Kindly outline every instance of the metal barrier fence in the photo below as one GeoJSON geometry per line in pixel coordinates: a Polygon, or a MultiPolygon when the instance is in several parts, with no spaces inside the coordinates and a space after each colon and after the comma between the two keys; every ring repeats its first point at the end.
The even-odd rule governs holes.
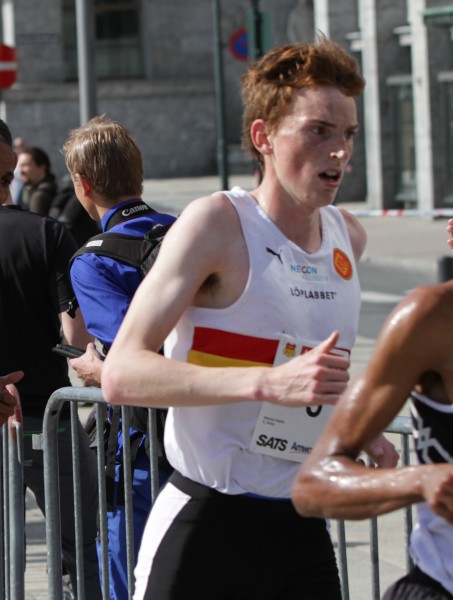
{"type": "MultiPolygon", "coordinates": [[[[35,440],[34,447],[41,445],[44,455],[44,469],[48,589],[48,597],[54,600],[63,600],[62,560],[58,471],[58,425],[61,408],[66,401],[70,401],[73,462],[74,508],[76,528],[77,600],[87,600],[84,585],[82,518],[81,514],[79,452],[77,430],[78,404],[90,402],[95,405],[96,423],[105,423],[106,405],[99,388],[66,387],[56,391],[50,398],[45,412],[42,435],[35,440]]],[[[0,521],[0,578],[0,597],[6,600],[24,600],[24,567],[25,563],[23,474],[21,416],[17,413],[15,418],[2,428],[2,480],[0,484],[0,499],[2,510],[0,521]]],[[[108,547],[105,463],[104,452],[97,452],[97,461],[99,500],[99,535],[101,547],[102,595],[105,600],[109,599],[109,584],[107,554],[108,547]]],[[[132,490],[131,469],[124,469],[124,494],[125,502],[127,570],[129,585],[129,598],[132,599],[134,588],[134,556],[132,490]]],[[[369,523],[370,562],[371,566],[370,599],[376,600],[380,599],[380,583],[378,529],[378,519],[371,519],[369,523]]],[[[338,521],[336,525],[337,553],[344,600],[350,600],[350,585],[347,554],[348,542],[344,522],[338,521]]],[[[410,464],[409,437],[412,433],[410,417],[397,417],[385,431],[400,435],[402,460],[403,464],[410,464]]],[[[155,500],[159,487],[156,444],[150,444],[151,496],[155,500]]],[[[404,512],[404,531],[406,551],[406,569],[410,569],[409,539],[412,528],[412,510],[410,506],[404,512]]],[[[148,409],[148,424],[152,439],[156,439],[157,431],[155,409],[148,409]]],[[[123,453],[125,464],[130,464],[130,439],[125,435],[123,453]]],[[[124,431],[129,429],[129,407],[120,407],[124,431]]],[[[96,427],[96,440],[98,448],[104,448],[104,427],[96,427]]]]}
{"type": "MultiPolygon", "coordinates": [[[[46,530],[49,597],[55,600],[62,600],[62,576],[58,473],[57,432],[59,415],[63,404],[66,400],[71,400],[71,421],[73,449],[74,507],[76,527],[77,559],[77,578],[78,600],[85,600],[83,577],[83,557],[80,551],[83,545],[82,520],[80,501],[80,483],[78,438],[75,434],[77,418],[77,403],[93,402],[96,406],[96,424],[104,424],[106,407],[100,390],[87,388],[61,388],[50,397],[46,408],[43,425],[44,476],[45,492],[46,530]]],[[[107,556],[108,543],[107,526],[107,511],[105,461],[104,452],[97,452],[99,501],[99,532],[101,551],[102,580],[101,585],[103,598],[109,599],[109,578],[107,556]]],[[[128,596],[132,599],[134,588],[134,546],[132,494],[132,478],[130,469],[124,468],[124,489],[125,507],[127,572],[129,585],[128,596]]],[[[159,488],[157,453],[155,445],[150,445],[151,499],[155,498],[159,488]]],[[[157,431],[155,409],[148,409],[148,425],[151,440],[157,439],[157,431]]],[[[128,435],[124,436],[123,458],[126,465],[131,463],[130,441],[128,435]]],[[[121,407],[121,416],[123,424],[123,431],[129,431],[130,419],[128,407],[121,407]]],[[[96,427],[96,444],[98,448],[105,448],[104,427],[96,427]]]]}

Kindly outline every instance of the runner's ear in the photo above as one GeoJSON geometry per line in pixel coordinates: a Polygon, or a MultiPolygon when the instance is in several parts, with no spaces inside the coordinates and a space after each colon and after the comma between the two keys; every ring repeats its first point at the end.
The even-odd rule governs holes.
{"type": "Polygon", "coordinates": [[[261,154],[266,155],[270,155],[273,150],[272,144],[268,136],[266,128],[266,122],[262,119],[256,119],[252,124],[250,130],[250,136],[253,143],[255,147],[261,154]]]}

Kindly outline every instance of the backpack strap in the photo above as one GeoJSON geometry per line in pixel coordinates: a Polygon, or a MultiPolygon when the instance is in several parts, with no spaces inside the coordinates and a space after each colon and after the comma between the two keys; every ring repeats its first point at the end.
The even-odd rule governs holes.
{"type": "Polygon", "coordinates": [[[160,249],[160,245],[164,236],[173,223],[164,225],[156,222],[149,231],[142,236],[138,236],[113,232],[104,232],[90,238],[82,247],[77,250],[71,258],[69,264],[70,270],[74,260],[82,254],[91,253],[99,255],[106,256],[132,266],[142,271],[143,277],[151,267],[155,260],[160,249]]]}
{"type": "Polygon", "coordinates": [[[71,270],[72,264],[77,257],[81,255],[90,253],[109,257],[137,268],[140,268],[144,238],[130,235],[110,232],[104,232],[90,238],[85,244],[74,253],[70,260],[69,268],[71,270]]]}
{"type": "MultiPolygon", "coordinates": [[[[141,236],[137,236],[106,231],[92,237],[80,248],[74,253],[69,262],[68,268],[69,272],[75,259],[82,254],[89,253],[106,256],[136,268],[141,271],[142,278],[146,275],[156,260],[163,238],[174,222],[167,224],[155,223],[148,232],[141,236]]],[[[78,302],[75,294],[68,303],[66,312],[74,319],[78,306],[78,302]]],[[[124,220],[134,219],[138,215],[134,213],[124,220]]],[[[116,211],[109,221],[109,226],[112,218],[120,211],[116,211]]],[[[149,213],[156,213],[155,209],[150,209],[149,213]]],[[[128,205],[131,211],[134,205],[128,205]]],[[[148,208],[146,204],[142,203],[148,208]]]]}
{"type": "Polygon", "coordinates": [[[106,223],[104,230],[108,231],[116,225],[133,219],[140,215],[157,213],[156,211],[140,199],[137,199],[132,202],[115,210],[106,223]]]}

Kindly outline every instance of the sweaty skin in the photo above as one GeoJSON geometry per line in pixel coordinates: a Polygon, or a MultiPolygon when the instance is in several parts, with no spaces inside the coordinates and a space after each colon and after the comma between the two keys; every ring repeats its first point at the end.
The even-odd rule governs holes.
{"type": "Polygon", "coordinates": [[[453,523],[453,464],[434,464],[403,467],[395,469],[371,469],[356,461],[361,449],[395,417],[413,389],[441,403],[452,404],[453,397],[453,281],[443,284],[418,288],[408,295],[389,316],[379,337],[368,367],[345,392],[337,405],[330,421],[311,454],[300,470],[293,487],[292,499],[300,515],[344,519],[360,519],[372,517],[418,502],[426,501],[433,512],[453,523]]]}

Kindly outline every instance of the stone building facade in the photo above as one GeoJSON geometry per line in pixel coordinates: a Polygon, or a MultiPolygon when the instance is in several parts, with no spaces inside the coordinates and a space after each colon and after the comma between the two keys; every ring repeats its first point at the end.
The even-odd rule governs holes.
{"type": "MultiPolygon", "coordinates": [[[[453,4],[440,0],[198,0],[91,0],[95,33],[96,113],[119,120],[131,130],[142,149],[146,178],[201,176],[218,172],[218,116],[222,112],[230,172],[252,172],[253,166],[240,149],[241,121],[240,78],[248,63],[243,54],[244,29],[251,35],[255,16],[262,17],[264,46],[311,40],[319,30],[346,48],[359,62],[368,86],[358,104],[361,128],[350,170],[339,193],[341,201],[363,201],[370,209],[419,207],[422,211],[453,206],[453,4]],[[222,69],[222,103],[219,99],[219,62],[222,69]]],[[[80,98],[77,74],[77,11],[82,0],[40,0],[38,8],[35,0],[1,0],[3,43],[16,47],[18,62],[17,84],[1,92],[1,108],[14,134],[48,151],[57,176],[66,172],[60,150],[69,130],[80,125],[80,98]]]]}

